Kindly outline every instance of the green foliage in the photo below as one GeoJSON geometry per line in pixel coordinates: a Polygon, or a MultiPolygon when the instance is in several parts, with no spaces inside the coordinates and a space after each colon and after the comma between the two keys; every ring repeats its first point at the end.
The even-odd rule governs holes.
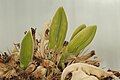
{"type": "Polygon", "coordinates": [[[96,26],[91,26],[89,27],[88,27],[78,33],[69,43],[67,49],[68,47],[68,53],[75,53],[76,51],[79,52],[89,44],[92,40],[95,34],[96,30],[96,26]]]}
{"type": "Polygon", "coordinates": [[[78,32],[82,31],[85,27],[86,29],[86,25],[84,24],[81,25],[74,31],[70,40],[72,40],[78,32]]]}
{"type": "Polygon", "coordinates": [[[86,47],[86,46],[90,44],[94,37],[96,32],[97,27],[94,25],[89,27],[88,27],[81,31],[77,33],[73,39],[71,40],[66,48],[66,50],[63,54],[60,60],[59,65],[59,66],[63,65],[61,64],[64,63],[68,56],[73,55],[77,56],[80,52],[80,51],[86,47]]]}
{"type": "MultiPolygon", "coordinates": [[[[91,26],[87,27],[86,26],[85,24],[81,25],[74,31],[74,32],[70,40],[70,41],[66,47],[60,59],[59,66],[58,64],[59,68],[62,64],[63,63],[66,61],[67,57],[71,56],[69,55],[73,55],[77,56],[80,52],[83,49],[88,45],[90,44],[94,37],[96,32],[97,27],[96,26],[96,25],[91,26]]],[[[63,7],[60,7],[57,11],[53,18],[50,28],[49,41],[49,49],[55,49],[55,48],[59,51],[60,51],[63,45],[66,35],[67,29],[67,24],[68,26],[67,20],[63,7]]]]}
{"type": "Polygon", "coordinates": [[[66,36],[67,28],[67,24],[68,26],[67,20],[63,7],[60,7],[57,11],[54,17],[53,18],[50,28],[49,42],[49,49],[52,49],[56,47],[59,51],[62,47],[66,36]]]}
{"type": "Polygon", "coordinates": [[[20,56],[20,67],[24,69],[28,67],[28,66],[31,61],[33,54],[34,47],[33,46],[33,40],[32,35],[30,31],[29,30],[23,39],[21,43],[20,56]]]}

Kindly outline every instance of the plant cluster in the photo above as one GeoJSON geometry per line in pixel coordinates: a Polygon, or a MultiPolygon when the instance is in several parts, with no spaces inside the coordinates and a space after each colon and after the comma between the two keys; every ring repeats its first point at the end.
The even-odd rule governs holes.
{"type": "Polygon", "coordinates": [[[98,69],[99,63],[99,61],[95,59],[90,60],[89,58],[90,58],[96,54],[94,53],[96,52],[92,51],[88,53],[81,54],[86,47],[87,46],[90,44],[94,37],[96,33],[96,29],[97,29],[96,25],[88,26],[87,26],[84,24],[81,25],[75,30],[70,39],[70,41],[65,41],[66,33],[67,33],[68,25],[67,18],[64,10],[63,7],[59,7],[52,20],[52,22],[45,25],[45,28],[41,34],[40,32],[40,39],[36,39],[36,30],[37,29],[31,28],[31,30],[26,32],[24,37],[21,43],[19,44],[15,44],[15,48],[13,51],[9,51],[10,54],[5,53],[7,52],[1,54],[0,57],[0,78],[6,80],[65,80],[63,79],[70,80],[79,80],[81,74],[81,80],[87,80],[87,79],[82,79],[83,75],[85,77],[87,76],[88,80],[90,80],[107,79],[111,74],[99,68],[98,69]],[[92,73],[92,77],[88,77],[91,75],[92,73]],[[69,73],[73,72],[72,75],[69,73]]]}

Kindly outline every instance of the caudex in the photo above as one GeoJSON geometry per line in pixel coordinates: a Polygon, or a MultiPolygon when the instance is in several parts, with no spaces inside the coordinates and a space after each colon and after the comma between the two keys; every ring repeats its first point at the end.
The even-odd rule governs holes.
{"type": "Polygon", "coordinates": [[[102,80],[100,79],[106,80],[112,78],[116,77],[115,76],[113,77],[114,73],[112,71],[108,72],[98,67],[100,62],[94,59],[90,60],[89,58],[95,55],[95,54],[94,50],[88,53],[81,54],[86,47],[90,44],[94,37],[96,33],[96,29],[97,29],[96,25],[87,26],[84,24],[80,25],[74,32],[71,37],[69,41],[65,41],[65,39],[68,27],[68,23],[66,15],[64,10],[63,7],[59,7],[53,18],[51,23],[46,24],[42,33],[40,33],[40,39],[36,39],[36,29],[32,28],[28,31],[26,32],[24,37],[20,44],[15,45],[15,49],[9,53],[11,55],[2,53],[0,57],[0,77],[1,79],[5,79],[30,80],[77,80],[102,80]],[[72,73],[72,75],[69,74],[72,73]]]}

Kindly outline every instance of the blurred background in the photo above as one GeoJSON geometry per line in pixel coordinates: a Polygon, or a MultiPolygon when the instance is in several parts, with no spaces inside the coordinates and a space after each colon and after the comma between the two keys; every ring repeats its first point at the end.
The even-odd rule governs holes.
{"type": "Polygon", "coordinates": [[[43,27],[43,25],[47,22],[51,20],[54,14],[58,8],[59,6],[63,6],[67,15],[68,20],[69,24],[69,28],[67,34],[66,40],[70,40],[69,39],[74,30],[81,24],[86,24],[87,26],[91,25],[96,24],[98,29],[97,28],[97,33],[94,39],[88,48],[89,48],[89,50],[95,49],[97,55],[102,61],[102,67],[107,68],[113,69],[120,70],[120,0],[0,0],[0,51],[7,51],[7,49],[12,49],[13,47],[13,43],[15,43],[20,42],[23,37],[24,33],[23,35],[24,31],[31,29],[30,28],[30,27],[34,27],[37,28],[37,32],[38,32],[42,31],[43,27]]]}

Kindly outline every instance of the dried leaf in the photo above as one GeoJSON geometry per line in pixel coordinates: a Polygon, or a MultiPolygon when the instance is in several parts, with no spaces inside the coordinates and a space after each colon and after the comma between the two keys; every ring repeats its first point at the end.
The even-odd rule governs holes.
{"type": "MultiPolygon", "coordinates": [[[[64,80],[66,76],[71,72],[73,73],[74,71],[77,71],[77,74],[72,76],[76,76],[77,78],[76,80],[79,80],[79,78],[83,77],[83,76],[85,77],[86,76],[88,75],[89,76],[93,75],[96,76],[97,78],[102,79],[106,77],[108,77],[112,75],[112,73],[109,73],[110,72],[104,71],[103,69],[94,66],[92,65],[86,64],[86,63],[75,63],[68,66],[63,71],[62,73],[61,80],[64,80]],[[79,76],[76,76],[76,75],[79,75],[79,76]],[[78,78],[78,77],[80,77],[78,78]]],[[[82,80],[81,78],[80,80],[82,80]]],[[[84,80],[86,80],[85,78],[84,80]]],[[[74,79],[75,80],[75,79],[74,79]]],[[[89,80],[89,79],[88,79],[89,80]]],[[[94,79],[93,79],[94,80],[94,79]]]]}
{"type": "Polygon", "coordinates": [[[47,71],[47,69],[42,66],[38,66],[34,72],[32,74],[37,78],[43,78],[45,75],[47,71]]]}

